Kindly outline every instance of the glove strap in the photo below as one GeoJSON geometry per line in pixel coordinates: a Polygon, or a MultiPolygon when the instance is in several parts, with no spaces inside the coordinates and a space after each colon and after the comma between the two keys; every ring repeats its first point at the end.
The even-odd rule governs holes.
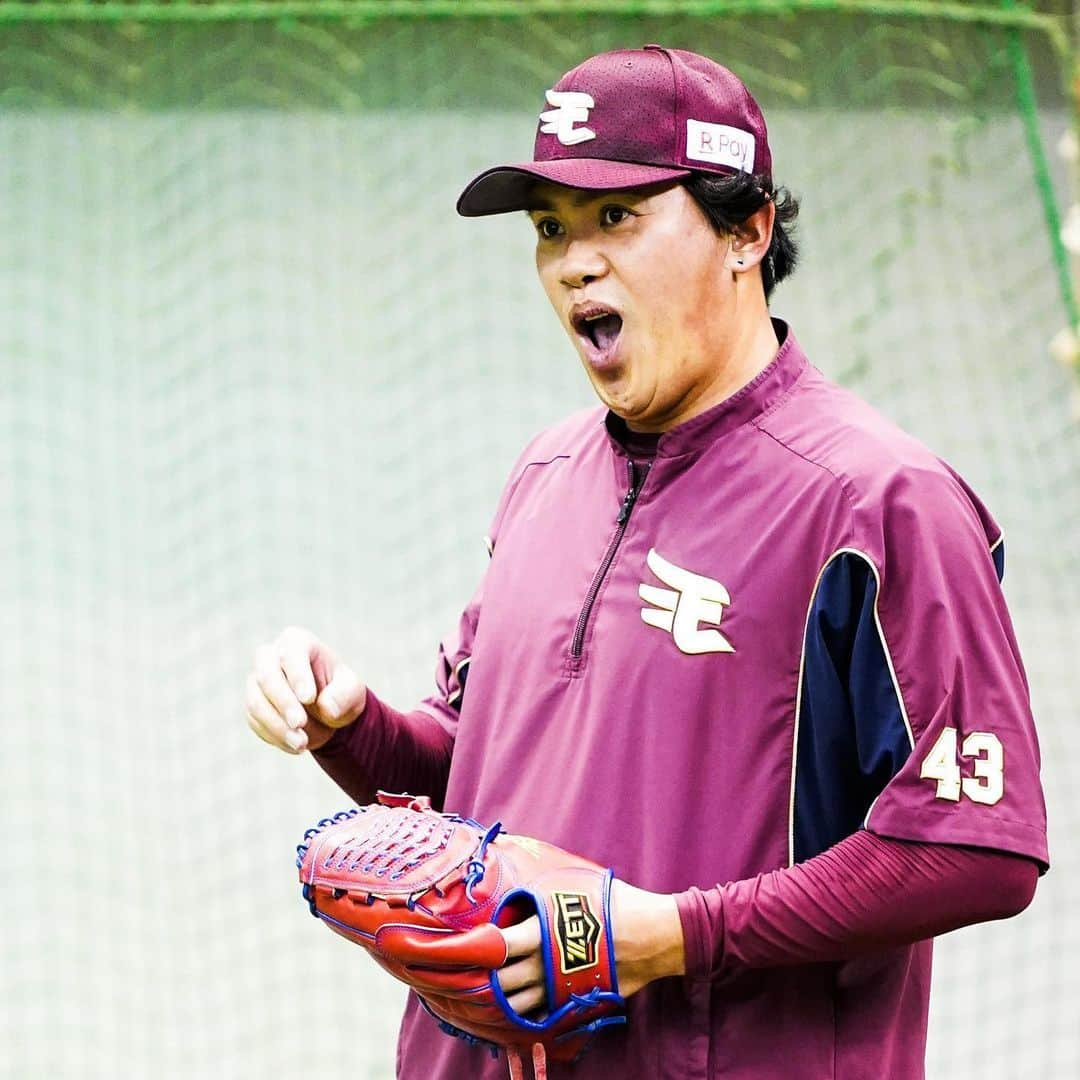
{"type": "MultiPolygon", "coordinates": [[[[532,1059],[534,1080],[547,1080],[546,1057],[546,1052],[542,1043],[534,1043],[532,1049],[532,1059]]],[[[525,1080],[523,1063],[520,1055],[515,1048],[511,1047],[507,1049],[507,1055],[510,1080],[525,1080]]]]}
{"type": "Polygon", "coordinates": [[[466,897],[471,904],[475,902],[472,890],[483,878],[485,870],[485,856],[488,845],[502,830],[501,822],[495,822],[486,832],[469,862],[464,880],[466,897]]]}
{"type": "Polygon", "coordinates": [[[378,803],[388,807],[398,807],[416,810],[430,810],[432,806],[430,797],[426,795],[416,796],[406,793],[394,793],[378,790],[376,796],[378,803]]]}

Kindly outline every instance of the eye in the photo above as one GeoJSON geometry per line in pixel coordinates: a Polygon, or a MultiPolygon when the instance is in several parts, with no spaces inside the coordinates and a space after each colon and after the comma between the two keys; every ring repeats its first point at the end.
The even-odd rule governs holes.
{"type": "Polygon", "coordinates": [[[561,227],[555,218],[546,217],[534,222],[535,227],[540,238],[545,239],[551,239],[559,235],[561,231],[561,227]]]}
{"type": "Polygon", "coordinates": [[[610,205],[604,207],[601,212],[601,221],[604,226],[614,226],[619,224],[633,216],[632,211],[623,206],[617,205],[610,205]]]}

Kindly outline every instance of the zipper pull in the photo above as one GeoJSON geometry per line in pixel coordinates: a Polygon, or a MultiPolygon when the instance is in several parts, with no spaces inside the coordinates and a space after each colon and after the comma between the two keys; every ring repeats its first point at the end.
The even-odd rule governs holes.
{"type": "Polygon", "coordinates": [[[641,486],[644,476],[639,481],[636,467],[633,462],[629,462],[630,486],[624,497],[616,522],[619,527],[627,523],[641,486]]]}

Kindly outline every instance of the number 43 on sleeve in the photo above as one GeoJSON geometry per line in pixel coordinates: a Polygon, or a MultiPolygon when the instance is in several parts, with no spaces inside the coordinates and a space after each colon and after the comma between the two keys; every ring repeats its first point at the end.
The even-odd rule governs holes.
{"type": "Polygon", "coordinates": [[[958,733],[956,727],[945,727],[922,763],[919,777],[937,781],[936,798],[959,802],[962,794],[974,802],[986,805],[996,804],[1002,797],[1004,790],[1004,751],[999,738],[991,732],[972,732],[965,737],[958,753],[958,733]],[[973,759],[973,776],[962,778],[959,757],[973,759]]]}

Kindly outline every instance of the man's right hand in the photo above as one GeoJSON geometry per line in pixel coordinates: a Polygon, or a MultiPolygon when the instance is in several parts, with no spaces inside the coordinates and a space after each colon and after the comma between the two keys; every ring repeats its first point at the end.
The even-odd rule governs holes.
{"type": "Polygon", "coordinates": [[[253,672],[247,678],[245,703],[249,727],[265,742],[289,753],[296,754],[320,748],[330,739],[336,729],[349,725],[362,713],[366,704],[367,688],[333,651],[308,630],[298,627],[288,627],[272,642],[256,649],[253,672]]]}

